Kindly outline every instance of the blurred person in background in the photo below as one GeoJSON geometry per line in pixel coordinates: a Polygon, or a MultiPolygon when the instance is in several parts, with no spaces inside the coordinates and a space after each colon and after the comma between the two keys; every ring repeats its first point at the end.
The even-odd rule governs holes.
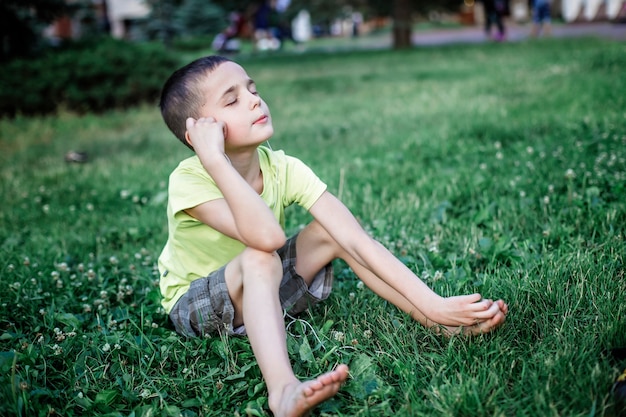
{"type": "Polygon", "coordinates": [[[485,31],[487,38],[500,42],[506,40],[506,30],[504,21],[504,17],[508,14],[509,7],[508,4],[508,0],[482,0],[485,17],[485,31]],[[497,33],[492,36],[492,25],[495,25],[497,29],[497,33]]]}
{"type": "Polygon", "coordinates": [[[532,12],[532,19],[533,23],[531,33],[531,37],[537,37],[540,33],[546,36],[551,36],[551,7],[550,0],[530,0],[530,4],[532,12]]]}

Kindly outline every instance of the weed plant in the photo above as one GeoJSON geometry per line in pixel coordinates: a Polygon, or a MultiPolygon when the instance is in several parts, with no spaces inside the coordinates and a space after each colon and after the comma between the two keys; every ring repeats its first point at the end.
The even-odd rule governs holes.
{"type": "MultiPolygon", "coordinates": [[[[313,415],[371,416],[616,416],[620,408],[611,394],[611,384],[626,364],[611,361],[610,348],[626,345],[626,280],[624,276],[626,204],[626,45],[597,38],[423,48],[400,52],[386,51],[240,58],[272,109],[276,134],[270,144],[305,160],[358,217],[366,229],[443,296],[478,291],[489,298],[505,298],[511,307],[507,323],[493,334],[470,338],[437,336],[374,295],[340,261],[335,264],[336,282],[331,299],[297,318],[286,317],[289,349],[297,376],[307,379],[344,362],[351,366],[351,377],[337,396],[317,409],[313,415]]],[[[155,107],[146,106],[122,112],[78,116],[64,111],[57,117],[0,120],[0,195],[3,201],[0,217],[0,415],[15,416],[267,416],[267,391],[246,338],[236,337],[185,339],[175,335],[159,304],[157,258],[166,238],[165,210],[167,174],[190,152],[167,131],[155,107]],[[65,163],[63,155],[71,150],[87,152],[89,160],[82,164],[65,163]]],[[[309,221],[308,214],[295,208],[287,215],[290,234],[309,221]]]]}

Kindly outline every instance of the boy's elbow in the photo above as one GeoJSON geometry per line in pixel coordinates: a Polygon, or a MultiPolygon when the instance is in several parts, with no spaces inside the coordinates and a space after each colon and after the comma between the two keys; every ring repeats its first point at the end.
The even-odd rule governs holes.
{"type": "Polygon", "coordinates": [[[268,231],[260,236],[258,238],[253,246],[257,249],[266,252],[274,252],[284,246],[287,240],[285,234],[282,229],[279,231],[268,231]]]}
{"type": "Polygon", "coordinates": [[[285,233],[284,233],[281,228],[281,231],[271,238],[268,243],[272,247],[272,251],[276,251],[284,246],[287,240],[285,233]]]}

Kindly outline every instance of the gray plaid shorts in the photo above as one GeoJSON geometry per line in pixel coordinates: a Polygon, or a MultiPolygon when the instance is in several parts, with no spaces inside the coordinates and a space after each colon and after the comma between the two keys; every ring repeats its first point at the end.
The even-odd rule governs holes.
{"type": "MultiPolygon", "coordinates": [[[[194,280],[191,284],[189,289],[177,302],[169,314],[171,320],[177,332],[182,335],[191,337],[224,333],[245,335],[245,325],[233,329],[234,309],[225,281],[225,265],[205,277],[194,280]]],[[[333,270],[331,262],[317,273],[311,285],[307,286],[302,277],[297,274],[295,269],[296,257],[296,242],[297,234],[289,239],[286,244],[276,252],[282,260],[283,274],[279,290],[279,295],[282,308],[292,315],[299,314],[315,304],[327,298],[331,292],[333,280],[333,270]]]]}

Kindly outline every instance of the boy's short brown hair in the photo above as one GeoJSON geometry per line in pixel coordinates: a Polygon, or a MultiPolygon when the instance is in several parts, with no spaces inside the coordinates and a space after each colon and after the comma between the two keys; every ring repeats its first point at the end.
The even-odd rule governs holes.
{"type": "Polygon", "coordinates": [[[162,90],[159,105],[163,119],[168,127],[180,141],[193,150],[191,146],[186,140],[185,136],[186,128],[186,120],[188,117],[199,118],[198,112],[200,108],[204,103],[203,93],[200,88],[202,78],[212,71],[222,63],[232,61],[227,58],[215,55],[200,58],[182,67],[174,72],[165,83],[162,90]]]}

